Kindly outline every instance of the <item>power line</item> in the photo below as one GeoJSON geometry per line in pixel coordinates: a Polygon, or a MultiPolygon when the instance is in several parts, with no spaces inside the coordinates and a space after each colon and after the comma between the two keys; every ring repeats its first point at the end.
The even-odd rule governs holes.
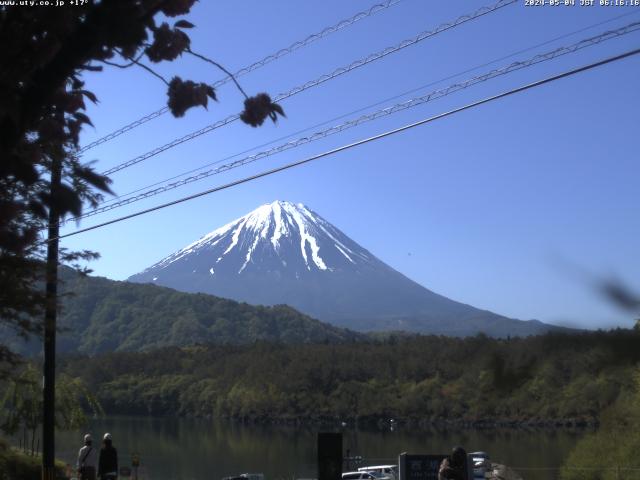
{"type": "Polygon", "coordinates": [[[169,202],[85,228],[44,241],[52,241],[80,234],[152,212],[242,184],[312,162],[318,159],[396,134],[472,108],[518,93],[611,63],[640,53],[639,48],[567,71],[483,99],[443,113],[391,130],[303,159],[250,176],[216,187],[169,202]]]}
{"type": "Polygon", "coordinates": [[[503,67],[429,93],[359,117],[317,132],[309,136],[299,138],[272,148],[200,173],[196,175],[144,192],[138,195],[96,208],[80,216],[68,219],[67,221],[75,221],[131,204],[174,189],[230,170],[285,151],[322,139],[368,122],[425,104],[432,101],[498,77],[569,54],[636,31],[640,30],[640,22],[634,22],[615,30],[607,31],[600,34],[580,41],[571,45],[560,47],[548,52],[540,54],[523,61],[517,61],[503,67]]]}
{"type": "MultiPolygon", "coordinates": [[[[212,86],[215,88],[222,86],[233,78],[237,78],[260,68],[276,60],[296,51],[332,34],[389,8],[401,2],[403,0],[388,0],[382,3],[375,4],[368,9],[357,13],[350,17],[310,35],[303,39],[295,42],[286,47],[266,56],[263,58],[237,71],[231,76],[227,76],[215,82],[212,86]]],[[[165,106],[122,127],[86,145],[77,152],[80,155],[99,145],[109,141],[143,124],[160,116],[169,111],[169,108],[165,106]]]]}
{"type": "MultiPolygon", "coordinates": [[[[483,7],[470,14],[464,15],[451,22],[441,24],[433,30],[422,32],[411,38],[355,61],[348,65],[336,69],[330,73],[322,75],[301,85],[295,87],[284,93],[279,94],[274,101],[279,102],[345,74],[363,66],[390,55],[438,34],[498,10],[506,6],[516,3],[519,0],[501,0],[490,6],[483,7]]],[[[223,119],[154,149],[104,171],[101,175],[109,175],[130,167],[155,156],[167,150],[240,119],[240,114],[235,114],[223,119]]]]}
{"type": "Polygon", "coordinates": [[[513,52],[509,54],[437,80],[428,83],[396,95],[384,99],[330,119],[252,147],[201,166],[147,185],[103,201],[101,205],[113,203],[137,193],[193,173],[208,167],[219,164],[258,149],[295,136],[361,112],[426,88],[493,64],[498,62],[552,43],[557,41],[630,15],[639,14],[640,10],[625,13],[581,28],[532,46],[513,52]]]}

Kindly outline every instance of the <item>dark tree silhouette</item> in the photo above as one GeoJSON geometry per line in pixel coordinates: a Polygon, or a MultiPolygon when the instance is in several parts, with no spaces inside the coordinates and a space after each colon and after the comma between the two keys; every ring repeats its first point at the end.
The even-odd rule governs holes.
{"type": "MultiPolygon", "coordinates": [[[[174,116],[181,117],[193,106],[207,106],[209,100],[217,100],[216,92],[209,84],[175,77],[169,83],[143,62],[175,61],[184,53],[192,54],[225,70],[214,61],[191,51],[191,41],[185,30],[195,26],[183,19],[172,22],[173,17],[189,13],[196,0],[111,0],[84,4],[77,7],[46,7],[0,6],[0,74],[0,322],[13,328],[21,335],[37,333],[43,328],[38,319],[43,310],[45,299],[40,287],[44,278],[43,264],[38,258],[44,247],[40,238],[52,208],[61,218],[80,215],[85,204],[93,208],[109,190],[110,180],[94,171],[91,165],[82,163],[76,153],[79,147],[79,136],[83,126],[92,124],[86,113],[86,101],[97,103],[96,95],[86,89],[82,77],[84,72],[101,70],[106,65],[128,68],[143,68],[166,82],[168,107],[174,116]],[[61,184],[52,191],[50,173],[55,165],[60,166],[61,184]],[[155,19],[161,13],[165,20],[158,25],[155,19]]],[[[246,97],[243,120],[253,126],[260,125],[268,117],[275,121],[277,114],[284,115],[280,105],[265,101],[266,93],[250,97],[246,97]]],[[[0,344],[0,365],[17,361],[10,350],[0,344]]],[[[62,261],[92,256],[88,252],[76,252],[62,257],[62,261]]]]}

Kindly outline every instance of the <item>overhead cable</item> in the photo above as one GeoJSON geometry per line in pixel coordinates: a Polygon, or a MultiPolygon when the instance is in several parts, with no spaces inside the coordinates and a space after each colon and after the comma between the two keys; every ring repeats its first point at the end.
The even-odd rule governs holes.
{"type": "Polygon", "coordinates": [[[433,91],[429,93],[373,112],[294,140],[282,144],[267,150],[262,151],[199,173],[195,175],[148,190],[137,195],[96,208],[80,216],[68,219],[67,221],[76,221],[134,203],[151,197],[259,160],[315,141],[377,119],[416,107],[498,77],[569,54],[636,31],[640,30],[640,22],[633,22],[623,27],[605,32],[570,45],[557,48],[548,52],[536,55],[526,60],[514,62],[508,65],[451,85],[445,88],[433,91]]]}
{"type": "Polygon", "coordinates": [[[45,240],[44,243],[73,236],[127,220],[213,193],[224,190],[261,178],[312,162],[319,159],[417,127],[496,100],[574,75],[635,55],[640,54],[640,48],[633,50],[570,70],[483,99],[463,106],[386,132],[362,139],[352,143],[338,147],[313,156],[278,167],[191,195],[98,224],[45,240]]]}
{"type": "Polygon", "coordinates": [[[465,70],[411,89],[357,109],[330,119],[296,131],[225,157],[192,169],[135,189],[126,193],[120,194],[100,202],[100,206],[110,203],[117,202],[136,193],[141,192],[204,169],[211,166],[219,164],[258,149],[312,130],[366,110],[403,97],[429,87],[494,64],[520,54],[525,53],[585,31],[633,14],[639,14],[640,10],[624,13],[561,35],[545,41],[469,68],[465,70]]]}
{"type": "MultiPolygon", "coordinates": [[[[258,69],[274,61],[311,44],[338,31],[350,26],[362,20],[397,4],[403,0],[388,0],[384,2],[375,4],[368,9],[360,12],[350,17],[310,35],[303,39],[295,42],[290,45],[255,62],[237,71],[231,76],[227,76],[215,82],[212,86],[215,88],[222,86],[233,78],[237,78],[248,73],[258,69]]],[[[126,125],[88,144],[80,149],[77,153],[80,155],[97,146],[113,139],[135,128],[168,112],[169,108],[165,106],[126,125]]]]}
{"type": "MultiPolygon", "coordinates": [[[[279,102],[341,76],[363,66],[371,63],[448,30],[498,10],[506,6],[516,3],[519,0],[500,0],[491,6],[483,7],[470,14],[461,16],[451,22],[445,23],[432,30],[422,32],[411,38],[355,61],[345,66],[336,69],[330,73],[325,74],[280,94],[273,101],[279,102]]],[[[106,170],[101,174],[107,176],[132,166],[156,156],[161,153],[174,147],[203,135],[235,121],[240,118],[240,112],[197,130],[106,170]]]]}

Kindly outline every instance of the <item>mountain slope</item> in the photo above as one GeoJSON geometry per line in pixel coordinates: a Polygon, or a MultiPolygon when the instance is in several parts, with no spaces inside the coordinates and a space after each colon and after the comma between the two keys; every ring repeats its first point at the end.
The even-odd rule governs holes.
{"type": "MultiPolygon", "coordinates": [[[[136,351],[172,345],[180,346],[209,343],[228,344],[244,344],[262,341],[293,343],[341,342],[361,339],[361,335],[314,320],[285,305],[270,307],[253,306],[204,294],[189,294],[153,285],[143,285],[120,282],[98,277],[82,277],[65,267],[62,271],[64,297],[59,322],[62,331],[58,334],[57,349],[59,353],[74,352],[93,354],[108,351],[136,351]]],[[[20,353],[33,354],[42,350],[38,340],[27,343],[15,337],[9,345],[20,353]]],[[[1,332],[4,341],[11,338],[8,332],[1,332]]]]}
{"type": "Polygon", "coordinates": [[[158,284],[187,292],[203,292],[256,304],[287,304],[313,317],[339,325],[364,331],[375,330],[401,330],[424,333],[469,335],[481,332],[495,336],[522,335],[542,333],[553,327],[534,321],[525,322],[511,319],[448,299],[429,290],[409,279],[381,261],[316,213],[301,204],[277,201],[258,208],[252,212],[212,232],[129,279],[133,282],[158,284]]]}

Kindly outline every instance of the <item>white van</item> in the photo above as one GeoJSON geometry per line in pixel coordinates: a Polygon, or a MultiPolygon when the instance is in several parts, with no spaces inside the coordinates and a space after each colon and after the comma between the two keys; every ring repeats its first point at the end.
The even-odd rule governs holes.
{"type": "Polygon", "coordinates": [[[375,466],[367,466],[358,468],[358,471],[365,472],[375,472],[380,474],[384,477],[388,478],[390,480],[398,480],[398,465],[377,465],[375,466]]]}
{"type": "Polygon", "coordinates": [[[379,477],[382,474],[375,472],[357,471],[352,472],[348,472],[342,473],[342,480],[385,480],[379,477]]]}
{"type": "Polygon", "coordinates": [[[241,477],[248,480],[264,480],[264,474],[262,473],[244,473],[239,476],[241,477]]]}

